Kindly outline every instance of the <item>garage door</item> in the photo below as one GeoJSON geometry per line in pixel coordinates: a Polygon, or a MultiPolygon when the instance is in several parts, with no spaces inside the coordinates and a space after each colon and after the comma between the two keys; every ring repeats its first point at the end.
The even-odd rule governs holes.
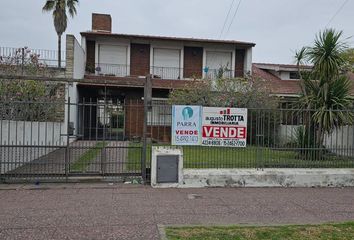
{"type": "MultiPolygon", "coordinates": [[[[227,67],[227,69],[231,70],[232,66],[232,52],[225,52],[211,51],[207,51],[206,54],[206,65],[208,68],[207,76],[213,78],[215,78],[219,71],[219,69],[223,67],[223,68],[227,67]]],[[[225,71],[223,75],[225,77],[231,77],[231,71],[225,71]]]]}
{"type": "Polygon", "coordinates": [[[154,48],[153,57],[153,64],[154,68],[153,71],[154,75],[157,75],[164,79],[179,79],[180,73],[180,50],[176,49],[164,49],[154,48]]]}
{"type": "Polygon", "coordinates": [[[100,73],[102,74],[106,74],[118,76],[126,76],[127,74],[127,47],[125,46],[109,45],[99,45],[99,65],[101,69],[100,73]]]}

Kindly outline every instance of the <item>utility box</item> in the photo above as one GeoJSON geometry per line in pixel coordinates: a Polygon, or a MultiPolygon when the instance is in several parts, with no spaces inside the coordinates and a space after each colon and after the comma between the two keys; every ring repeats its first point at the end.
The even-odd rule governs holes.
{"type": "Polygon", "coordinates": [[[154,187],[176,187],[180,186],[183,182],[183,157],[181,148],[169,147],[152,147],[151,171],[151,185],[154,187]]]}
{"type": "Polygon", "coordinates": [[[157,157],[157,183],[178,183],[178,173],[179,169],[178,168],[179,156],[177,155],[160,155],[158,156],[157,157]]]}

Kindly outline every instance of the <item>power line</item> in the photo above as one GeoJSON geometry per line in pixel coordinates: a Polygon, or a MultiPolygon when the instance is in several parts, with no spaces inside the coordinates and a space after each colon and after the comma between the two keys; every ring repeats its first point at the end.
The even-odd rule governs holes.
{"type": "Polygon", "coordinates": [[[222,29],[219,35],[219,40],[221,37],[223,32],[224,32],[226,25],[228,19],[234,4],[235,0],[232,0],[232,2],[230,6],[226,17],[224,21],[222,29]]]}
{"type": "Polygon", "coordinates": [[[326,25],[325,28],[327,28],[327,27],[334,19],[341,11],[347,3],[349,0],[345,0],[347,1],[344,1],[342,5],[340,7],[335,13],[333,16],[326,25]]]}
{"type": "Polygon", "coordinates": [[[240,0],[238,4],[232,19],[230,23],[227,31],[225,35],[227,35],[229,32],[232,25],[234,21],[234,19],[235,19],[239,9],[240,5],[242,1],[243,0],[240,0]]]}
{"type": "MultiPolygon", "coordinates": [[[[224,22],[223,27],[220,33],[219,38],[220,39],[227,23],[228,18],[232,10],[235,0],[233,0],[231,4],[228,12],[224,22]]],[[[228,27],[227,31],[225,35],[227,35],[230,30],[231,27],[236,16],[239,9],[240,5],[242,1],[243,0],[239,0],[239,2],[234,13],[230,23],[228,27]]],[[[216,56],[215,55],[211,58],[210,62],[214,62],[216,56]]]]}

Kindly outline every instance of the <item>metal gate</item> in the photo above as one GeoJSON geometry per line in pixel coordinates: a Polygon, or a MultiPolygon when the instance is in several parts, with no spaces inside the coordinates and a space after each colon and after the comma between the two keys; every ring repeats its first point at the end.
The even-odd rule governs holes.
{"type": "Polygon", "coordinates": [[[142,176],[142,168],[141,162],[143,156],[140,130],[143,126],[131,126],[140,120],[140,115],[135,113],[140,113],[141,104],[123,103],[118,100],[110,99],[84,100],[78,103],[74,103],[69,100],[65,102],[2,102],[0,117],[0,170],[2,181],[32,181],[53,180],[65,181],[82,176],[116,177],[127,176],[142,176]]]}

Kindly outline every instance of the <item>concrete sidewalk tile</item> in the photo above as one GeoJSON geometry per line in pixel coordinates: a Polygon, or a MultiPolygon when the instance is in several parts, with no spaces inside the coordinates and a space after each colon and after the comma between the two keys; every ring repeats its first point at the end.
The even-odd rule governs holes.
{"type": "Polygon", "coordinates": [[[111,227],[107,226],[102,226],[84,227],[80,226],[82,227],[58,227],[55,232],[53,238],[56,240],[86,240],[90,239],[95,240],[104,240],[111,239],[112,235],[111,227]]]}
{"type": "Polygon", "coordinates": [[[203,205],[199,205],[201,206],[195,206],[194,209],[193,209],[196,214],[228,214],[233,210],[228,206],[219,206],[221,205],[213,206],[209,205],[205,206],[203,205]]]}
{"type": "Polygon", "coordinates": [[[71,227],[86,227],[105,226],[109,226],[110,220],[110,216],[104,215],[99,215],[87,214],[83,213],[81,214],[65,215],[61,220],[60,224],[56,225],[58,226],[71,227]]]}
{"type": "Polygon", "coordinates": [[[157,208],[151,206],[147,206],[137,205],[134,207],[129,207],[122,205],[116,205],[112,207],[111,213],[113,214],[122,215],[126,214],[135,215],[140,215],[153,214],[156,212],[157,208]]]}
{"type": "Polygon", "coordinates": [[[154,233],[148,230],[145,229],[154,227],[152,226],[154,225],[132,225],[128,226],[124,225],[120,225],[118,226],[113,226],[111,229],[110,237],[107,239],[116,240],[130,240],[155,239],[159,239],[157,238],[152,238],[151,235],[155,236],[157,235],[153,235],[154,233]]]}
{"type": "Polygon", "coordinates": [[[332,213],[325,212],[317,213],[316,211],[315,215],[317,220],[323,222],[338,222],[353,221],[354,219],[354,212],[348,212],[343,211],[339,212],[330,212],[332,213]]]}
{"type": "Polygon", "coordinates": [[[64,216],[34,216],[28,215],[28,216],[17,218],[16,217],[12,223],[12,227],[15,228],[29,228],[48,227],[54,227],[60,225],[62,221],[63,217],[64,216]]]}
{"type": "Polygon", "coordinates": [[[37,240],[53,240],[53,237],[55,232],[55,228],[33,228],[19,229],[15,228],[13,229],[6,229],[2,234],[0,231],[0,239],[3,240],[28,240],[32,239],[37,240]]]}
{"type": "Polygon", "coordinates": [[[144,214],[144,213],[137,215],[132,215],[128,213],[126,214],[115,214],[109,217],[109,225],[113,226],[124,225],[141,225],[150,224],[155,222],[154,214],[144,214]]]}
{"type": "Polygon", "coordinates": [[[140,234],[142,238],[140,239],[149,240],[156,240],[160,239],[158,228],[156,224],[152,225],[151,224],[149,225],[145,225],[140,227],[139,230],[140,234]]]}
{"type": "Polygon", "coordinates": [[[13,222],[15,221],[15,217],[11,215],[0,215],[0,230],[3,229],[9,228],[13,226],[13,222]]]}
{"type": "Polygon", "coordinates": [[[155,220],[157,224],[167,225],[180,224],[184,225],[185,224],[201,224],[201,218],[196,214],[155,214],[155,220]]]}
{"type": "Polygon", "coordinates": [[[156,206],[155,213],[158,214],[191,214],[195,213],[194,211],[194,207],[190,206],[186,206],[177,204],[167,204],[165,205],[161,205],[157,207],[156,206]]]}

